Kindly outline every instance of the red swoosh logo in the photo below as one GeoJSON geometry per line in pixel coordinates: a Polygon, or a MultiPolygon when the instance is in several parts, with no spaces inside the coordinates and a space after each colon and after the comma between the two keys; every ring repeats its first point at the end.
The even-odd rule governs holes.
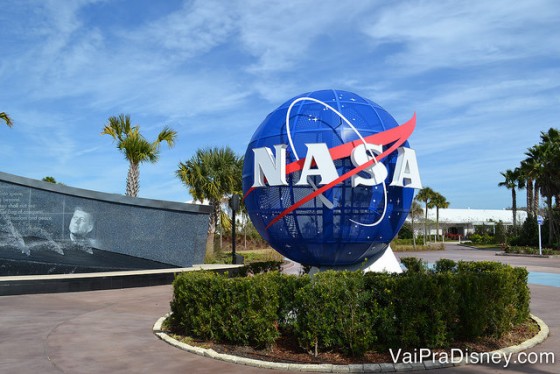
{"type": "MultiPolygon", "coordinates": [[[[366,143],[380,145],[384,146],[393,143],[389,148],[376,157],[344,174],[328,184],[323,186],[295,203],[283,211],[270,222],[266,228],[269,228],[281,219],[309,201],[347,179],[360,172],[372,166],[375,162],[379,162],[393,152],[409,138],[415,128],[416,122],[416,114],[414,113],[413,117],[405,123],[399,126],[383,132],[365,137],[366,143]]],[[[364,143],[359,139],[331,148],[330,151],[331,159],[336,160],[349,157],[356,146],[364,143]]],[[[286,175],[290,174],[303,168],[305,158],[299,160],[286,165],[286,175]]],[[[251,187],[244,196],[244,200],[255,188],[251,187]]]]}

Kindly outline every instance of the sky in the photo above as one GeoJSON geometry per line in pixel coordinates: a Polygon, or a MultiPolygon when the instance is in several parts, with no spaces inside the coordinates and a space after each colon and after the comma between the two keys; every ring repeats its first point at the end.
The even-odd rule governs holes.
{"type": "MultiPolygon", "coordinates": [[[[109,117],[126,113],[150,141],[166,125],[179,132],[175,148],[162,147],[158,164],[141,164],[139,197],[177,201],[191,200],[187,189],[175,175],[179,162],[188,160],[199,148],[227,145],[242,156],[252,135],[264,118],[288,99],[306,92],[330,88],[354,92],[381,105],[401,124],[417,113],[417,126],[409,141],[416,151],[422,183],[446,196],[451,208],[505,209],[511,206],[511,192],[496,185],[503,180],[500,171],[517,167],[527,149],[539,142],[539,132],[560,127],[560,6],[556,0],[382,1],[297,0],[244,1],[58,0],[0,0],[0,112],[7,112],[14,121],[14,128],[0,127],[0,171],[35,179],[51,176],[69,186],[124,195],[128,164],[109,136],[100,134],[109,117]]],[[[518,204],[524,206],[524,193],[519,193],[518,204]]]]}

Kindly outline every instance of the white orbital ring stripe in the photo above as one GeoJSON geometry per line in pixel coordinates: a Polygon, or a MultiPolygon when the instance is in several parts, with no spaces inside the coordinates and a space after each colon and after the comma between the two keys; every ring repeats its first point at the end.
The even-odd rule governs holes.
{"type": "MultiPolygon", "coordinates": [[[[303,101],[311,101],[322,105],[336,113],[355,133],[360,139],[364,145],[364,147],[368,147],[366,141],[349,120],[344,115],[328,104],[317,99],[309,97],[302,97],[293,101],[290,105],[286,114],[286,123],[288,140],[292,151],[297,161],[299,161],[299,157],[295,149],[290,130],[290,116],[293,106],[297,103],[303,101]]],[[[385,181],[382,181],[384,197],[384,208],[381,217],[375,222],[368,224],[362,223],[349,219],[349,220],[355,224],[368,227],[372,227],[378,225],[384,219],[387,208],[387,190],[385,181]]],[[[321,200],[329,209],[333,209],[334,205],[322,194],[318,194],[321,200]],[[326,205],[325,201],[328,202],[326,205]]],[[[316,192],[317,186],[310,182],[310,183],[316,192]]],[[[376,165],[378,162],[374,156],[370,154],[375,162],[376,165]]]]}
{"type": "MultiPolygon", "coordinates": [[[[293,107],[296,102],[303,101],[299,99],[304,99],[306,98],[301,98],[293,101],[289,107],[286,116],[286,121],[288,140],[292,151],[297,161],[299,161],[299,157],[295,149],[291,135],[290,127],[289,116],[293,107]]],[[[323,194],[319,194],[318,196],[323,204],[329,209],[334,209],[334,204],[329,200],[323,194]]],[[[308,181],[315,192],[318,188],[312,181],[308,180],[308,181]]],[[[320,104],[325,104],[319,101],[318,101],[320,104]]],[[[310,98],[308,99],[315,100],[310,98]]]]}

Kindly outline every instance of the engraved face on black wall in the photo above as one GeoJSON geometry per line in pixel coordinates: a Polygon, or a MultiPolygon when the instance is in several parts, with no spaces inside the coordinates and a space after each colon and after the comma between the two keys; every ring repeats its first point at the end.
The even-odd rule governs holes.
{"type": "Polygon", "coordinates": [[[94,228],[94,223],[93,216],[80,207],[76,207],[75,209],[69,225],[70,237],[72,241],[77,241],[84,240],[87,236],[94,228]]]}
{"type": "Polygon", "coordinates": [[[47,274],[54,272],[79,272],[83,269],[99,271],[121,269],[160,268],[164,266],[177,266],[186,267],[203,262],[210,208],[179,203],[135,199],[123,196],[78,189],[62,185],[56,185],[15,176],[0,172],[0,275],[47,274]]]}

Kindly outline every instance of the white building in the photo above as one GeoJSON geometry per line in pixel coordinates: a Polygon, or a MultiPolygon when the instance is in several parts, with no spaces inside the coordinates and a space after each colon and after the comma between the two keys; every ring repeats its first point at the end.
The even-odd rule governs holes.
{"type": "MultiPolygon", "coordinates": [[[[459,236],[464,237],[475,232],[475,226],[481,226],[492,227],[492,231],[500,220],[504,226],[513,226],[513,215],[512,210],[459,209],[439,209],[439,219],[440,227],[439,234],[450,234],[453,236],[459,236]]],[[[430,235],[436,235],[436,208],[428,209],[428,221],[432,222],[429,226],[430,235]]],[[[516,220],[518,225],[522,224],[527,217],[527,212],[518,210],[516,220]]],[[[418,220],[418,225],[415,224],[415,230],[417,235],[423,232],[423,217],[418,220]]]]}

